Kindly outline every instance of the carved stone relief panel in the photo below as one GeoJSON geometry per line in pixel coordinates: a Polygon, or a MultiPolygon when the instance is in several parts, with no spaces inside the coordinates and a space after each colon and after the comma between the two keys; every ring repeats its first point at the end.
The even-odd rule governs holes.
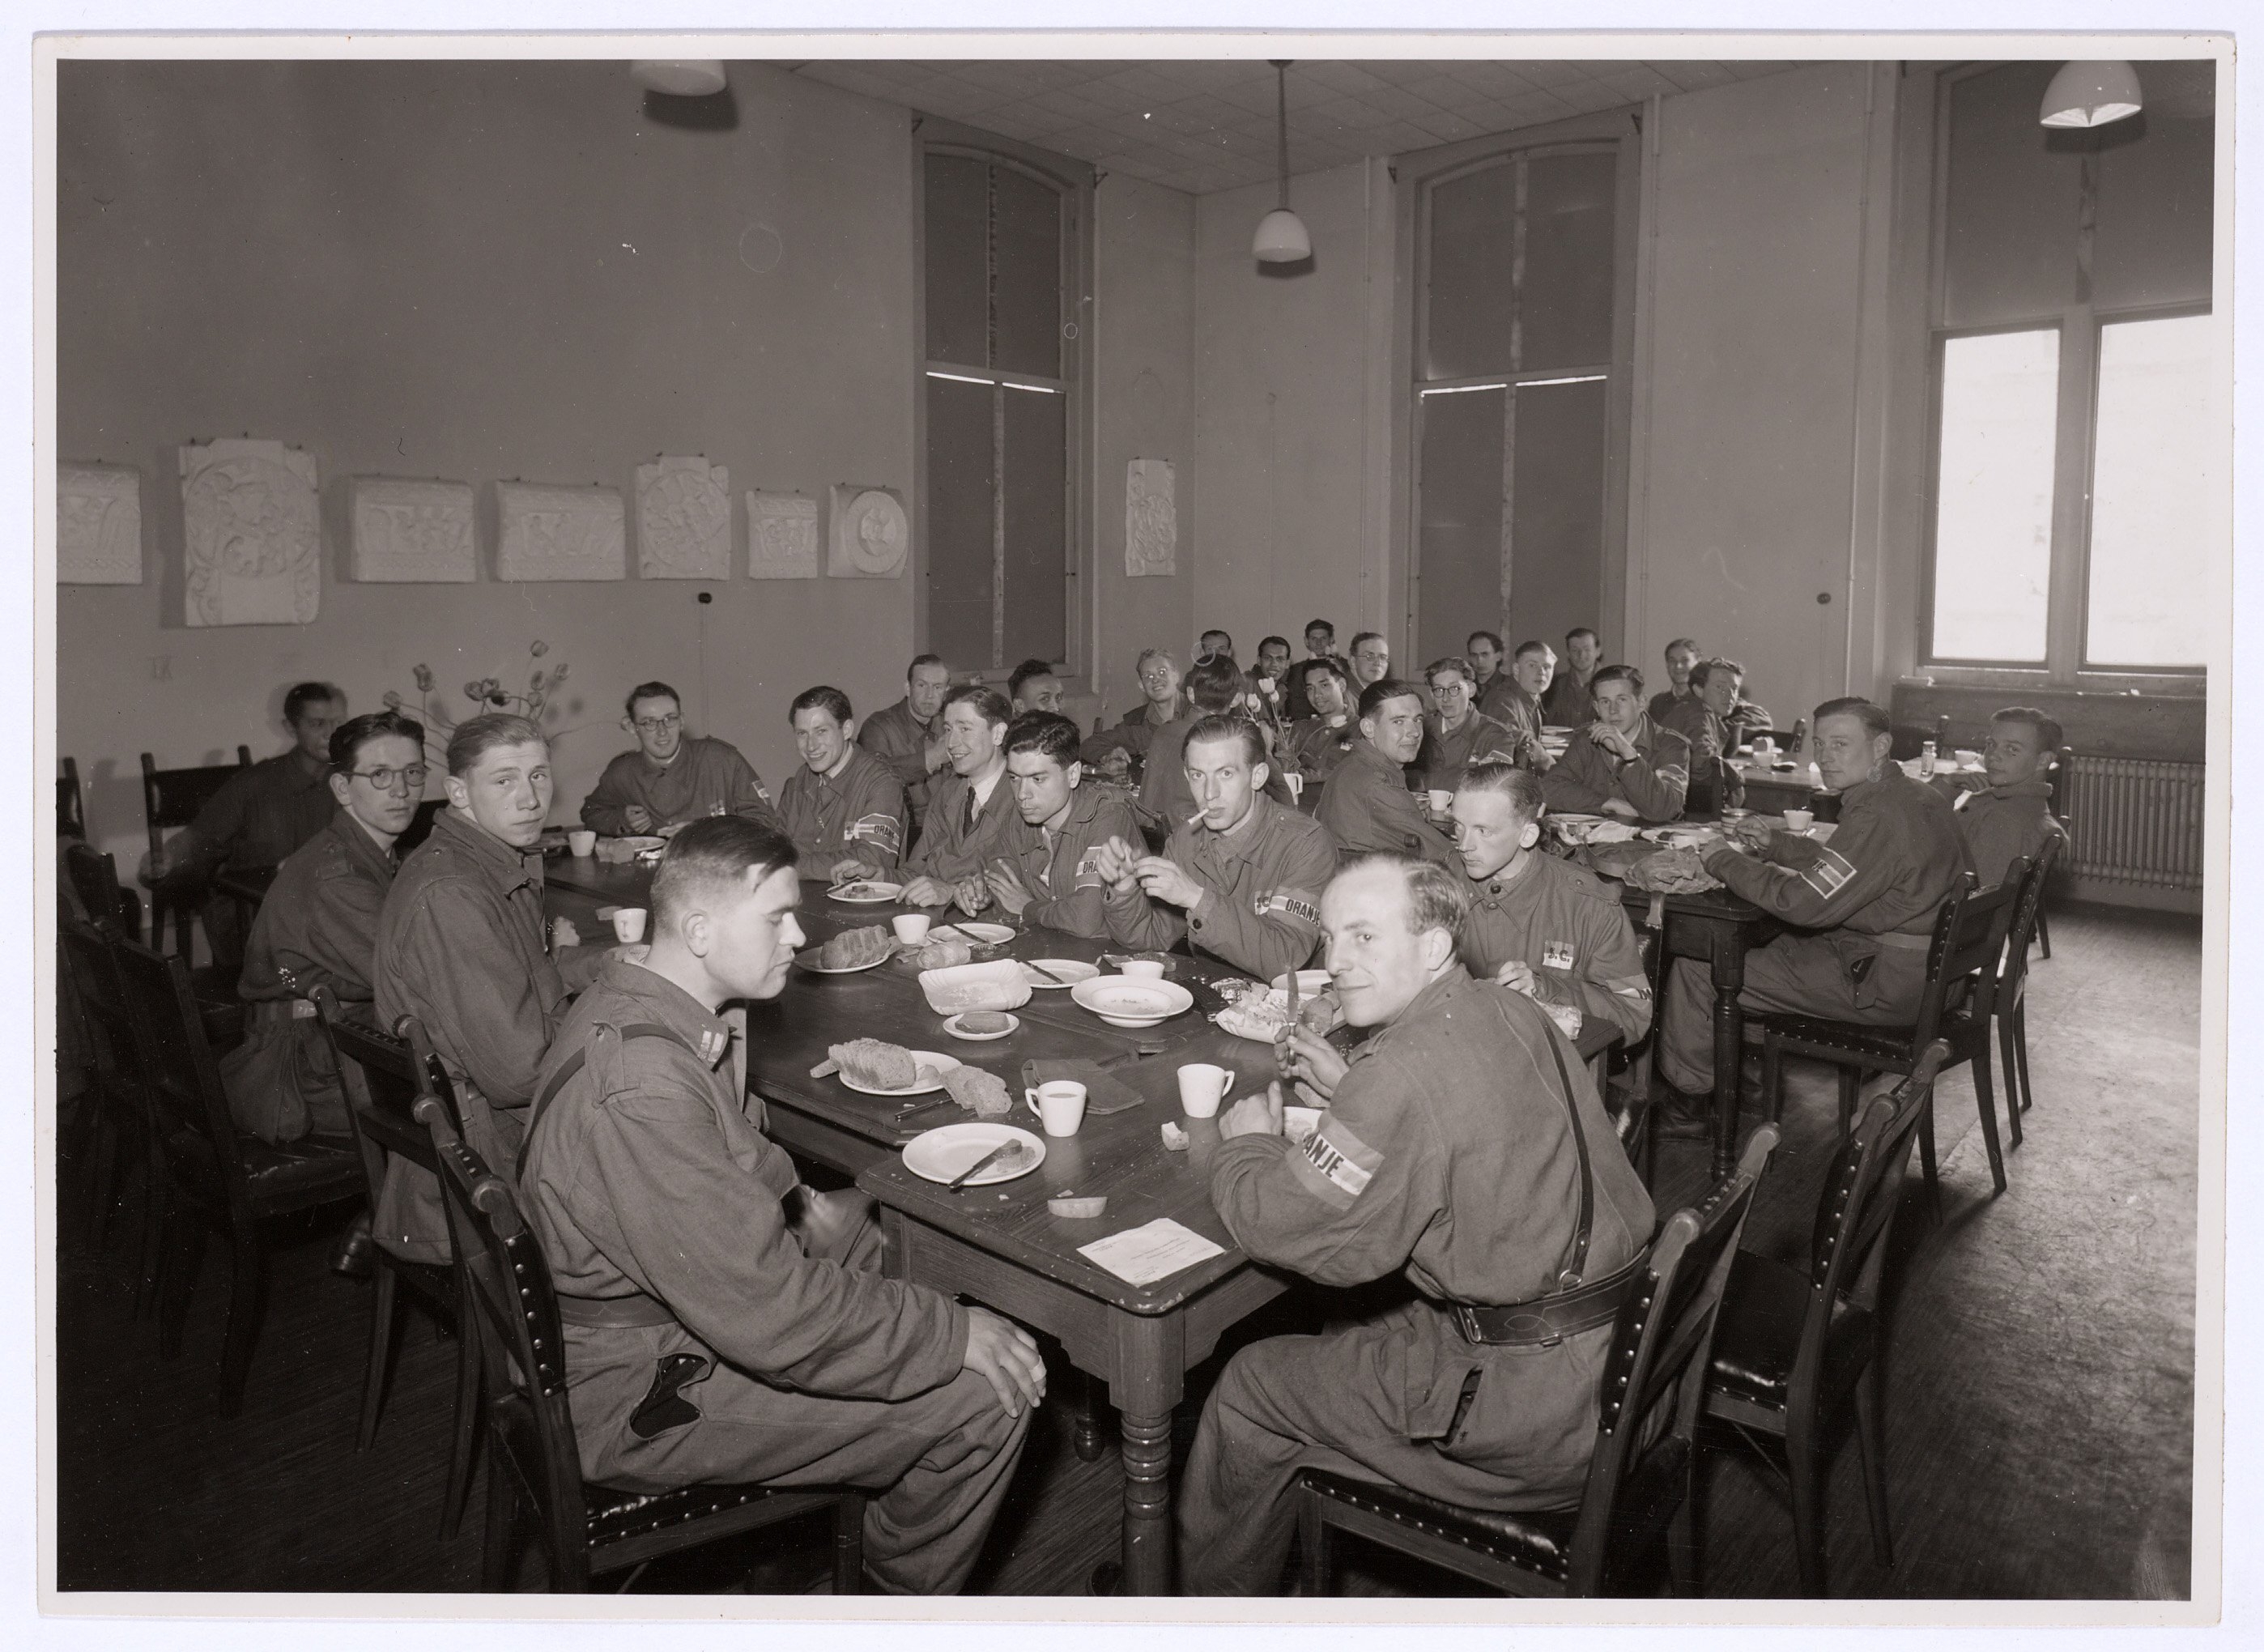
{"type": "Polygon", "coordinates": [[[831,542],[827,571],[831,578],[895,578],[905,569],[909,548],[909,521],[901,500],[892,490],[853,484],[834,484],[832,490],[831,542]]]}
{"type": "Polygon", "coordinates": [[[819,571],[818,500],[802,494],[751,491],[746,493],[749,547],[749,576],[755,579],[816,579],[819,571]]]}
{"type": "Polygon", "coordinates": [[[664,457],[636,468],[639,578],[727,580],[731,577],[731,518],[728,469],[700,458],[664,457]]]}
{"type": "Polygon", "coordinates": [[[620,580],[627,578],[625,506],[618,489],[497,483],[498,528],[497,578],[507,581],[575,580],[620,580]]]}
{"type": "Polygon", "coordinates": [[[143,577],[138,469],[125,467],[65,464],[59,467],[58,553],[57,579],[63,583],[137,585],[143,577]]]}
{"type": "Polygon", "coordinates": [[[1174,574],[1177,537],[1174,469],[1168,460],[1135,459],[1127,463],[1125,567],[1128,577],[1165,576],[1174,574]]]}
{"type": "Polygon", "coordinates": [[[320,588],[320,533],[316,462],[311,455],[265,440],[223,440],[180,448],[185,535],[186,622],[191,627],[310,622],[317,614],[320,588]]]}
{"type": "Polygon", "coordinates": [[[477,578],[474,489],[469,484],[357,477],[350,482],[351,571],[356,582],[468,583],[477,578]]]}

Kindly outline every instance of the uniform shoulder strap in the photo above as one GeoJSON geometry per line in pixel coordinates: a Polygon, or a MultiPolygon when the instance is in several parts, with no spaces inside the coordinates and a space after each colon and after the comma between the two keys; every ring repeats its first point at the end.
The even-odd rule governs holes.
{"type": "MultiPolygon", "coordinates": [[[[531,1140],[534,1124],[559,1093],[585,1066],[588,1052],[586,1044],[563,1061],[540,1093],[530,1110],[526,1139],[531,1140]]],[[[661,1037],[674,1043],[689,1052],[697,1054],[675,1031],[657,1022],[627,1023],[613,1030],[623,1042],[642,1037],[661,1037]]]]}
{"type": "Polygon", "coordinates": [[[1592,1234],[1593,1198],[1593,1173],[1589,1148],[1563,1050],[1565,1040],[1562,1031],[1544,1011],[1542,1015],[1549,1050],[1559,1074],[1563,1096],[1569,1117],[1578,1162],[1580,1184],[1576,1234],[1571,1259],[1560,1276],[1559,1290],[1575,1290],[1583,1280],[1592,1234]]]}

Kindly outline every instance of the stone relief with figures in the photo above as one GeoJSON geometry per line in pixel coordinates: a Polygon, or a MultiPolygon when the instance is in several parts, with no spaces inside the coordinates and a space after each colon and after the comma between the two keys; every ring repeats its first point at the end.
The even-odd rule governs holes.
{"type": "Polygon", "coordinates": [[[351,572],[356,582],[468,583],[477,579],[474,490],[470,484],[356,477],[350,484],[351,572]]]}
{"type": "Polygon", "coordinates": [[[1169,576],[1175,572],[1177,536],[1174,468],[1169,460],[1134,459],[1127,462],[1125,570],[1128,577],[1169,576]]]}
{"type": "Polygon", "coordinates": [[[745,495],[748,519],[749,577],[755,579],[816,579],[819,572],[818,502],[815,498],[796,493],[751,491],[745,495]]]}
{"type": "Polygon", "coordinates": [[[663,457],[636,468],[638,572],[641,579],[729,579],[731,575],[731,519],[728,469],[700,458],[663,457]]]}
{"type": "Polygon", "coordinates": [[[625,507],[620,491],[613,488],[560,486],[510,482],[496,484],[498,511],[497,577],[504,581],[583,580],[621,580],[627,578],[625,507]]]}
{"type": "Polygon", "coordinates": [[[901,500],[892,490],[854,484],[837,484],[833,485],[831,542],[827,571],[833,578],[895,578],[904,571],[909,546],[908,520],[901,500]]]}
{"type": "Polygon", "coordinates": [[[59,469],[58,547],[57,578],[62,583],[102,584],[141,584],[143,573],[141,536],[140,471],[128,467],[64,464],[59,469]]]}
{"type": "Polygon", "coordinates": [[[317,614],[320,592],[320,531],[316,462],[311,455],[272,440],[244,439],[184,445],[179,455],[184,503],[187,624],[193,627],[310,622],[317,614]]]}

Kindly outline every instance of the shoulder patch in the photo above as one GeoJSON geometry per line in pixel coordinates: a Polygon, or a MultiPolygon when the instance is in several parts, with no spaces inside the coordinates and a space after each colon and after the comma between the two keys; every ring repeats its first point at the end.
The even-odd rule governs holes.
{"type": "Polygon", "coordinates": [[[1825,899],[1831,899],[1855,876],[1856,869],[1851,862],[1827,846],[1822,846],[1815,862],[1801,873],[1801,878],[1825,899]]]}
{"type": "Polygon", "coordinates": [[[1293,889],[1279,889],[1259,895],[1253,902],[1254,914],[1260,918],[1280,914],[1317,927],[1319,923],[1317,900],[1309,891],[1293,889]]]}

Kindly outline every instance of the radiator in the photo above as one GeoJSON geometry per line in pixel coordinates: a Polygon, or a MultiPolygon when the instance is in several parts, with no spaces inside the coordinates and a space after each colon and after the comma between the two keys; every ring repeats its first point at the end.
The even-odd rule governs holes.
{"type": "Polygon", "coordinates": [[[2081,880],[2159,890],[2199,891],[2202,884],[2204,768],[2201,763],[2077,755],[2067,784],[2070,870],[2081,880]]]}

